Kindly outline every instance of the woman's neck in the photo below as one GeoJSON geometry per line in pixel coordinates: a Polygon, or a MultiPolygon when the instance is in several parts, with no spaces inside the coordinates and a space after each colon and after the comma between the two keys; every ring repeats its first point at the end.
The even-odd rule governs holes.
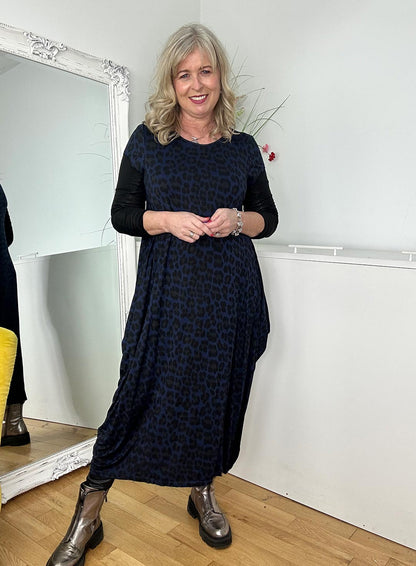
{"type": "Polygon", "coordinates": [[[179,122],[180,128],[178,133],[182,137],[196,143],[210,143],[216,140],[219,136],[213,138],[210,134],[213,128],[214,124],[212,117],[208,118],[200,119],[191,118],[186,115],[180,115],[179,122]]]}

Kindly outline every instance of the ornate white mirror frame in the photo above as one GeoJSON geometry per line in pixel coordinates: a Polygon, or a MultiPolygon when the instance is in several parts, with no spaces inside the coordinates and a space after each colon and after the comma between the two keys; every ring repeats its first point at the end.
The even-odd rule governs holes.
{"type": "MultiPolygon", "coordinates": [[[[103,60],[71,48],[62,44],[10,26],[0,23],[0,51],[28,59],[103,83],[108,86],[110,113],[110,133],[113,168],[113,184],[115,185],[122,154],[128,138],[129,73],[125,67],[118,65],[107,59],[103,60]]],[[[90,462],[95,438],[92,438],[46,458],[19,468],[2,476],[0,480],[3,504],[15,496],[32,488],[55,479],[90,462]]],[[[136,269],[136,248],[134,238],[117,234],[117,249],[119,284],[120,322],[123,331],[135,283],[136,269]]]]}

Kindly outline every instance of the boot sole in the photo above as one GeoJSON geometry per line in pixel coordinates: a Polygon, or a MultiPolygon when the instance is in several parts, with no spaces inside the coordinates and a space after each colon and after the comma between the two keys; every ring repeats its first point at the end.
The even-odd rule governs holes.
{"type": "Polygon", "coordinates": [[[30,443],[30,436],[28,432],[18,435],[11,435],[5,436],[1,438],[1,446],[18,446],[25,445],[30,443]]]}
{"type": "Polygon", "coordinates": [[[91,538],[88,542],[85,548],[84,553],[82,557],[82,562],[79,562],[79,566],[83,566],[85,561],[85,555],[87,550],[96,548],[103,540],[104,537],[103,524],[101,523],[97,530],[94,533],[91,538]]]}
{"type": "Polygon", "coordinates": [[[232,538],[231,527],[228,534],[221,538],[217,538],[213,537],[202,528],[201,521],[199,514],[191,497],[189,495],[187,510],[190,516],[195,519],[198,519],[199,523],[199,533],[203,541],[210,546],[217,549],[224,549],[230,546],[232,542],[232,538]]]}

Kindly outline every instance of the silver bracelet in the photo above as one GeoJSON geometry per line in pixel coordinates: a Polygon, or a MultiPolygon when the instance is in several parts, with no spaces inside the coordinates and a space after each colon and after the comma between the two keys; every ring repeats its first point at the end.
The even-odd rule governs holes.
{"type": "Polygon", "coordinates": [[[235,208],[233,208],[237,215],[237,223],[236,227],[231,233],[231,235],[235,236],[239,236],[242,231],[243,227],[243,222],[241,214],[242,213],[235,208]]]}

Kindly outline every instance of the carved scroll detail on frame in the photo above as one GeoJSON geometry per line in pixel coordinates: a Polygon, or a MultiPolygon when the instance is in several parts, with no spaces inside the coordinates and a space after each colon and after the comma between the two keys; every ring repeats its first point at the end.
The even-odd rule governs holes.
{"type": "Polygon", "coordinates": [[[64,475],[83,466],[89,465],[89,460],[82,458],[81,457],[78,452],[71,452],[58,460],[55,465],[54,469],[52,473],[52,480],[55,480],[64,475]]]}
{"type": "Polygon", "coordinates": [[[103,60],[102,67],[105,73],[109,76],[111,81],[115,87],[118,95],[120,95],[122,99],[128,101],[130,93],[129,88],[129,73],[126,67],[114,64],[111,60],[103,60]]]}
{"type": "Polygon", "coordinates": [[[58,54],[63,51],[68,49],[61,43],[54,42],[42,37],[37,36],[30,32],[23,32],[28,41],[30,45],[32,55],[36,55],[44,59],[55,61],[58,54]]]}

